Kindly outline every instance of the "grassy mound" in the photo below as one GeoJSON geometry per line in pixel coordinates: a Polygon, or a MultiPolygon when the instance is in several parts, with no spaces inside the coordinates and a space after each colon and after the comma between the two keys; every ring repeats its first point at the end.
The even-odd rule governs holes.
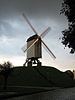
{"type": "MultiPolygon", "coordinates": [[[[17,91],[21,90],[23,91],[26,89],[22,87],[27,86],[42,87],[69,87],[73,86],[74,82],[72,78],[67,75],[66,73],[62,72],[57,69],[53,67],[41,66],[40,68],[39,66],[37,67],[33,66],[35,67],[25,67],[19,66],[21,67],[17,67],[13,68],[13,69],[9,77],[8,76],[7,85],[7,89],[13,91],[15,90],[15,87],[17,91]]],[[[3,83],[4,81],[3,76],[0,76],[0,86],[1,84],[0,88],[2,91],[1,87],[2,88],[4,83],[3,83]]]]}

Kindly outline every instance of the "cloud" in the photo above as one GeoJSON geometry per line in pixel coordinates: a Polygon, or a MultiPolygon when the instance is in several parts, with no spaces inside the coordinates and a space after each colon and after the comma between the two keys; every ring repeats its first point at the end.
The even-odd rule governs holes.
{"type": "Polygon", "coordinates": [[[33,18],[36,17],[36,18],[40,17],[44,17],[49,15],[53,17],[58,16],[60,12],[61,6],[61,4],[62,0],[5,0],[7,1],[3,0],[0,0],[0,16],[1,14],[0,18],[6,18],[13,17],[18,14],[20,13],[24,13],[23,12],[29,16],[32,16],[33,18]]]}
{"type": "Polygon", "coordinates": [[[53,27],[51,26],[52,25],[52,23],[55,24],[54,22],[50,21],[53,20],[56,21],[59,20],[58,22],[59,22],[59,25],[62,22],[62,23],[64,23],[64,21],[63,22],[61,21],[61,22],[59,22],[61,18],[63,20],[62,17],[59,17],[60,14],[59,13],[60,11],[61,2],[62,2],[62,0],[57,0],[55,1],[55,0],[7,0],[5,1],[5,0],[2,0],[0,1],[0,37],[1,35],[4,35],[12,38],[12,37],[16,37],[17,38],[17,37],[22,37],[23,38],[24,35],[25,37],[30,35],[30,33],[33,33],[33,32],[30,28],[26,23],[22,15],[22,13],[25,13],[28,17],[32,24],[38,32],[40,31],[40,32],[43,31],[43,30],[40,29],[45,29],[41,27],[45,27],[48,26],[48,23],[50,26],[53,27]],[[49,20],[50,19],[50,20],[49,20]],[[49,24],[50,23],[50,24],[49,24]]]}
{"type": "Polygon", "coordinates": [[[14,55],[16,56],[19,55],[24,55],[24,54],[21,48],[22,48],[23,44],[23,41],[19,38],[8,38],[7,36],[3,36],[1,37],[0,38],[0,56],[1,54],[6,55],[7,54],[8,55],[12,55],[10,56],[14,55]]]}
{"type": "MultiPolygon", "coordinates": [[[[3,59],[7,59],[8,58],[12,60],[13,58],[13,62],[17,63],[21,61],[17,59],[21,58],[20,57],[20,56],[24,56],[24,54],[21,49],[24,44],[26,44],[26,41],[28,37],[34,34],[34,33],[25,20],[22,15],[22,13],[25,13],[27,16],[29,20],[38,33],[39,33],[43,32],[46,28],[50,26],[51,28],[51,29],[46,35],[43,39],[46,43],[48,46],[56,56],[57,58],[56,62],[59,66],[63,65],[62,62],[65,61],[64,67],[67,63],[69,65],[67,61],[68,58],[70,63],[71,62],[72,62],[75,57],[73,56],[69,56],[68,52],[68,48],[67,50],[62,49],[64,48],[59,39],[61,36],[61,31],[68,27],[68,23],[65,17],[61,15],[60,16],[61,2],[64,0],[0,0],[0,55],[2,55],[1,58],[6,55],[8,56],[3,59]],[[11,56],[13,55],[14,57],[11,56]],[[61,61],[60,59],[61,57],[61,61]]],[[[46,54],[48,53],[43,51],[43,58],[48,57],[46,58],[50,59],[46,54]]],[[[45,60],[47,64],[49,62],[45,60]]],[[[53,65],[55,65],[55,62],[53,62],[53,65]]],[[[72,63],[69,64],[72,65],[72,63]]]]}
{"type": "Polygon", "coordinates": [[[14,31],[13,27],[11,27],[11,25],[7,22],[3,20],[4,21],[0,21],[0,36],[4,35],[9,36],[11,36],[12,38],[14,31]]]}
{"type": "Polygon", "coordinates": [[[23,66],[24,63],[26,58],[23,56],[15,56],[11,55],[13,56],[5,55],[0,55],[0,63],[5,63],[3,62],[9,61],[15,66],[23,66]]]}

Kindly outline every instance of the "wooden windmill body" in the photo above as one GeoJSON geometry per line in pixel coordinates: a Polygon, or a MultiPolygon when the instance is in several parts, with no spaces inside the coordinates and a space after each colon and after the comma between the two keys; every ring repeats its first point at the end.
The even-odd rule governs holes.
{"type": "MultiPolygon", "coordinates": [[[[38,58],[36,59],[41,58],[42,58],[42,52],[41,48],[42,50],[40,38],[27,52],[27,59],[31,59],[35,58],[33,59],[38,58]]],[[[36,35],[34,35],[31,37],[27,39],[27,49],[38,37],[37,33],[36,35]]]]}
{"type": "Polygon", "coordinates": [[[44,45],[50,54],[53,58],[57,58],[55,56],[45,43],[41,38],[43,35],[44,34],[48,32],[50,28],[49,26],[44,32],[42,32],[39,36],[38,34],[29,21],[27,17],[23,14],[23,16],[33,31],[34,31],[35,35],[32,36],[27,39],[27,46],[26,50],[23,46],[23,51],[26,52],[27,52],[27,58],[25,64],[24,62],[24,66],[25,66],[27,62],[27,66],[32,66],[32,64],[37,64],[37,66],[41,66],[41,61],[40,63],[39,58],[42,58],[42,43],[44,45]]]}

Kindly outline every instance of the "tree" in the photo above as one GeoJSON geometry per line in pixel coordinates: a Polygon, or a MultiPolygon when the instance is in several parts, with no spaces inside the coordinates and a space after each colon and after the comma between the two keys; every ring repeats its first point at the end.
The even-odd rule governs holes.
{"type": "Polygon", "coordinates": [[[6,62],[5,62],[2,64],[0,64],[2,69],[0,73],[2,73],[0,74],[4,76],[4,89],[6,89],[7,85],[7,81],[8,77],[10,74],[12,70],[11,71],[12,64],[8,61],[6,62]]]}
{"type": "Polygon", "coordinates": [[[71,48],[70,53],[75,53],[75,10],[74,12],[75,8],[75,0],[63,0],[61,13],[62,13],[67,17],[68,21],[68,29],[64,29],[66,30],[62,31],[63,36],[62,39],[62,43],[66,46],[64,47],[68,47],[71,48]]]}
{"type": "Polygon", "coordinates": [[[74,79],[74,75],[72,71],[70,70],[68,70],[64,72],[71,78],[74,79]]]}
{"type": "Polygon", "coordinates": [[[0,66],[0,71],[1,71],[3,67],[1,63],[0,66]]]}

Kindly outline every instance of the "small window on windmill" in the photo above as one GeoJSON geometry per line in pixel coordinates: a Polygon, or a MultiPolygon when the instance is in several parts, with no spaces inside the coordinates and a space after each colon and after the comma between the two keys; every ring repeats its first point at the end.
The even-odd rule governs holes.
{"type": "MultiPolygon", "coordinates": [[[[28,59],[31,58],[41,58],[42,57],[41,52],[42,51],[41,48],[41,42],[39,38],[38,40],[32,47],[28,49],[27,53],[27,57],[28,59]]],[[[34,35],[31,37],[27,39],[27,49],[31,44],[32,46],[32,44],[38,37],[37,33],[36,35],[34,35]]]]}

